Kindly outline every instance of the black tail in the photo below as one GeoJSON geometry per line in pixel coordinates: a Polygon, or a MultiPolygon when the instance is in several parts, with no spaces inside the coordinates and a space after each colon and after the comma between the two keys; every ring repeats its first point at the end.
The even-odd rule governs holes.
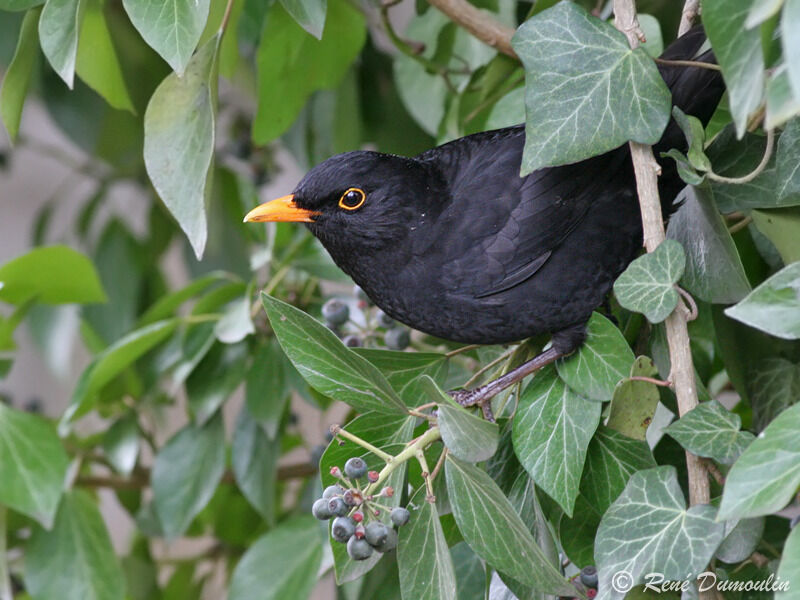
{"type": "MultiPolygon", "coordinates": [[[[673,105],[678,106],[684,113],[696,117],[705,125],[709,122],[725,90],[725,84],[719,71],[698,67],[658,64],[659,71],[671,92],[673,105]]],[[[670,159],[662,159],[659,154],[673,148],[685,151],[687,147],[685,136],[673,118],[670,120],[661,139],[653,148],[655,156],[662,166],[661,189],[662,200],[666,203],[671,201],[684,185],[678,177],[674,161],[670,159]]],[[[676,40],[662,53],[661,58],[671,60],[689,60],[717,64],[712,50],[702,50],[707,39],[702,25],[698,25],[676,40]]]]}

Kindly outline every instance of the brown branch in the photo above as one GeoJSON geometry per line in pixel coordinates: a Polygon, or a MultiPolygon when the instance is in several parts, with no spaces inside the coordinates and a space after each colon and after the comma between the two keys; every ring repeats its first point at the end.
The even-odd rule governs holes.
{"type": "Polygon", "coordinates": [[[703,466],[719,485],[725,485],[725,478],[715,463],[711,460],[707,458],[701,458],[701,462],[703,466]]]}
{"type": "MultiPolygon", "coordinates": [[[[657,178],[660,169],[654,158],[651,147],[630,141],[631,158],[633,162],[642,217],[645,246],[648,252],[654,251],[666,238],[660,203],[657,178]]],[[[671,365],[670,379],[673,383],[681,416],[697,406],[698,400],[686,318],[688,310],[681,302],[665,322],[671,365]]],[[[687,452],[686,457],[688,472],[690,505],[708,504],[710,500],[710,488],[706,472],[697,456],[687,452]]],[[[639,30],[634,0],[614,0],[615,27],[627,35],[631,47],[637,47],[639,42],[639,30]]]]}
{"type": "Polygon", "coordinates": [[[668,380],[665,381],[650,377],[642,376],[632,376],[627,379],[630,381],[637,381],[649,383],[653,384],[657,386],[666,387],[672,387],[672,382],[668,380]]]}
{"type": "Polygon", "coordinates": [[[721,68],[716,64],[699,61],[664,59],[656,57],[653,60],[658,64],[670,66],[680,66],[702,68],[710,70],[721,71],[721,68]]]}
{"type": "Polygon", "coordinates": [[[676,288],[680,295],[683,299],[686,304],[688,311],[686,319],[688,323],[698,318],[699,313],[697,305],[694,299],[691,294],[679,286],[676,285],[676,288]]]}
{"type": "Polygon", "coordinates": [[[430,4],[438,9],[454,22],[468,31],[478,39],[501,52],[513,58],[518,58],[511,45],[511,39],[514,33],[513,29],[499,22],[485,12],[478,9],[466,0],[429,0],[430,4]]]}

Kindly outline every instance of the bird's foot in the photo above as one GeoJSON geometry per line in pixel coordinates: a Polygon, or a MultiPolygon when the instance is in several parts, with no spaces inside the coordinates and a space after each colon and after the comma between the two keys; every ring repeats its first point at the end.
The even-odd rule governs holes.
{"type": "Polygon", "coordinates": [[[469,390],[464,389],[460,390],[451,390],[448,393],[456,402],[465,407],[476,406],[480,406],[485,419],[490,422],[495,422],[494,416],[492,411],[491,402],[491,395],[487,396],[483,387],[469,390]]]}

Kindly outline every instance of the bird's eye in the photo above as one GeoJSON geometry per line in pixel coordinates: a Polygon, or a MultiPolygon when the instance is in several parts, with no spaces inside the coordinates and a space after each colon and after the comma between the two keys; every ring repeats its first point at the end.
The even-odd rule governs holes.
{"type": "Polygon", "coordinates": [[[350,188],[344,192],[341,197],[338,204],[343,209],[351,211],[358,209],[364,204],[366,197],[365,192],[358,188],[350,188]]]}

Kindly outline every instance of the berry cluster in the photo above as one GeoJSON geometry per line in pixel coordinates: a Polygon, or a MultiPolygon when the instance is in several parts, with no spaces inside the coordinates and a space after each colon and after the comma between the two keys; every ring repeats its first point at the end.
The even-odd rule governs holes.
{"type": "Polygon", "coordinates": [[[409,510],[399,507],[389,508],[377,503],[376,498],[393,496],[394,490],[390,487],[384,487],[378,495],[365,495],[357,482],[365,477],[371,483],[378,482],[379,474],[375,471],[369,471],[363,458],[353,457],[344,464],[344,477],[340,468],[332,467],[331,474],[340,479],[345,485],[335,484],[327,487],[324,491],[322,497],[315,501],[312,507],[312,513],[317,519],[324,520],[333,519],[331,527],[331,535],[335,541],[347,544],[348,555],[355,560],[364,560],[370,557],[374,551],[384,553],[396,548],[398,538],[396,530],[377,519],[383,510],[389,510],[392,524],[398,528],[408,522],[410,515],[409,510]]]}
{"type": "Polygon", "coordinates": [[[410,343],[410,333],[408,329],[400,325],[385,313],[375,307],[371,306],[369,299],[360,287],[354,286],[354,295],[357,301],[357,307],[363,314],[366,327],[356,325],[350,314],[350,308],[344,300],[336,298],[329,299],[322,307],[322,316],[327,326],[338,335],[347,347],[362,347],[369,338],[379,338],[382,329],[383,341],[386,347],[392,350],[404,350],[410,343]],[[349,322],[352,326],[345,332],[345,327],[349,322]]]}
{"type": "Polygon", "coordinates": [[[580,574],[580,581],[586,589],[586,595],[591,600],[597,595],[598,575],[596,567],[590,565],[581,569],[580,574]]]}

